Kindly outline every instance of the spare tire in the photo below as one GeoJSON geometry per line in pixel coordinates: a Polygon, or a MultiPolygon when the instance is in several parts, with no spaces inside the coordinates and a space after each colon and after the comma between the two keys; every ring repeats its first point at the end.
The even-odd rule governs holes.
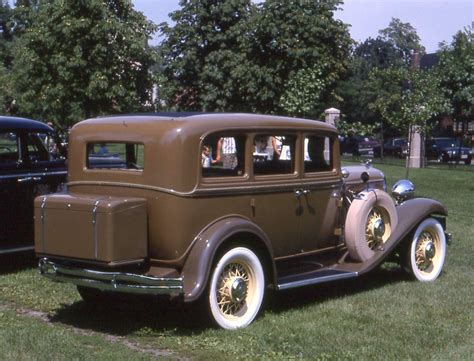
{"type": "Polygon", "coordinates": [[[363,262],[368,260],[373,257],[375,253],[390,236],[397,225],[398,221],[398,217],[394,202],[390,196],[385,192],[376,188],[375,190],[360,192],[349,207],[345,223],[345,229],[344,233],[346,245],[350,255],[355,261],[363,262]]]}

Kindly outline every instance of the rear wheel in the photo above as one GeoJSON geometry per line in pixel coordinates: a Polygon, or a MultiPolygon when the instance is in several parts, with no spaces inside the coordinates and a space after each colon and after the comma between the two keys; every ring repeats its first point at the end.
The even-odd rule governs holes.
{"type": "Polygon", "coordinates": [[[210,313],[215,323],[219,326],[225,329],[235,329],[245,327],[251,323],[257,315],[261,307],[264,294],[265,285],[263,268],[257,255],[250,249],[243,247],[237,247],[229,250],[223,254],[215,265],[212,271],[209,287],[208,298],[210,313]]]}
{"type": "Polygon", "coordinates": [[[406,260],[405,269],[409,272],[419,281],[425,282],[434,281],[440,274],[444,263],[446,252],[446,237],[442,226],[435,218],[427,218],[418,226],[409,245],[406,260]]]}

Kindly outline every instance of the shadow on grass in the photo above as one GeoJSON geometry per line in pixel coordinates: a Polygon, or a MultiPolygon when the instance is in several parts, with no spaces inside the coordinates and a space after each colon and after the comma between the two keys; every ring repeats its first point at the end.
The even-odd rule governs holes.
{"type": "Polygon", "coordinates": [[[4,254],[0,255],[0,275],[4,275],[8,274],[13,273],[27,269],[34,268],[37,266],[37,260],[35,255],[33,251],[22,252],[9,254],[4,254]]]}
{"type": "MultiPolygon", "coordinates": [[[[186,304],[181,301],[174,301],[148,296],[128,296],[117,301],[92,305],[82,301],[69,305],[65,305],[61,308],[51,317],[51,321],[67,324],[81,329],[90,330],[123,336],[142,330],[150,330],[152,334],[168,334],[178,336],[195,335],[213,327],[203,305],[186,304]]],[[[405,281],[410,278],[399,267],[390,269],[382,268],[356,279],[329,283],[280,292],[269,292],[263,309],[274,313],[278,313],[315,303],[327,302],[332,300],[382,287],[394,283],[405,281]]]]}
{"type": "Polygon", "coordinates": [[[154,333],[171,333],[175,335],[188,335],[200,333],[208,328],[212,327],[204,308],[194,304],[186,304],[181,301],[143,295],[141,296],[127,295],[113,298],[108,302],[104,302],[93,304],[83,301],[76,302],[71,305],[64,305],[49,319],[53,322],[59,322],[83,329],[123,336],[142,330],[148,330],[154,333]]]}
{"type": "Polygon", "coordinates": [[[368,291],[386,286],[390,284],[411,280],[409,275],[397,265],[391,266],[386,265],[384,268],[379,268],[367,274],[356,278],[338,281],[324,283],[322,284],[292,289],[280,292],[272,292],[270,297],[267,298],[266,310],[276,313],[284,312],[288,310],[308,305],[314,303],[321,303],[368,291]]]}

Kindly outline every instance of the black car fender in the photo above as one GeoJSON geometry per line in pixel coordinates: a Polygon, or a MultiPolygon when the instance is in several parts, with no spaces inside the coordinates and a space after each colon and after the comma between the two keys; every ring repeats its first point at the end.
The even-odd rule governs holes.
{"type": "MultiPolygon", "coordinates": [[[[256,246],[266,251],[270,259],[273,260],[273,255],[271,244],[266,234],[262,229],[246,218],[236,215],[232,215],[217,220],[205,228],[196,238],[184,264],[181,274],[183,280],[184,302],[191,302],[197,300],[205,289],[217,251],[221,245],[228,240],[240,234],[252,235],[253,242],[257,242],[256,246]]],[[[275,266],[272,260],[271,264],[273,277],[275,277],[275,266]]],[[[275,283],[274,278],[270,282],[275,283]]]]}

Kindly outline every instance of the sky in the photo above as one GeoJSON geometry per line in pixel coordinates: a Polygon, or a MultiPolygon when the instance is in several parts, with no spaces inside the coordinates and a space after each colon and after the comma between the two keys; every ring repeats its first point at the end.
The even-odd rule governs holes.
{"type": "MultiPolygon", "coordinates": [[[[468,25],[473,25],[474,17],[474,0],[345,0],[342,11],[337,12],[336,17],[350,25],[351,37],[355,40],[361,42],[370,37],[376,38],[378,31],[388,26],[392,17],[398,18],[403,22],[408,22],[416,29],[422,43],[428,53],[435,52],[439,47],[439,43],[443,41],[450,43],[454,34],[468,25]]],[[[173,11],[179,9],[179,0],[133,0],[136,10],[143,12],[147,18],[156,23],[170,22],[168,14],[173,11]]],[[[156,35],[152,42],[153,46],[159,42],[156,35]]]]}

